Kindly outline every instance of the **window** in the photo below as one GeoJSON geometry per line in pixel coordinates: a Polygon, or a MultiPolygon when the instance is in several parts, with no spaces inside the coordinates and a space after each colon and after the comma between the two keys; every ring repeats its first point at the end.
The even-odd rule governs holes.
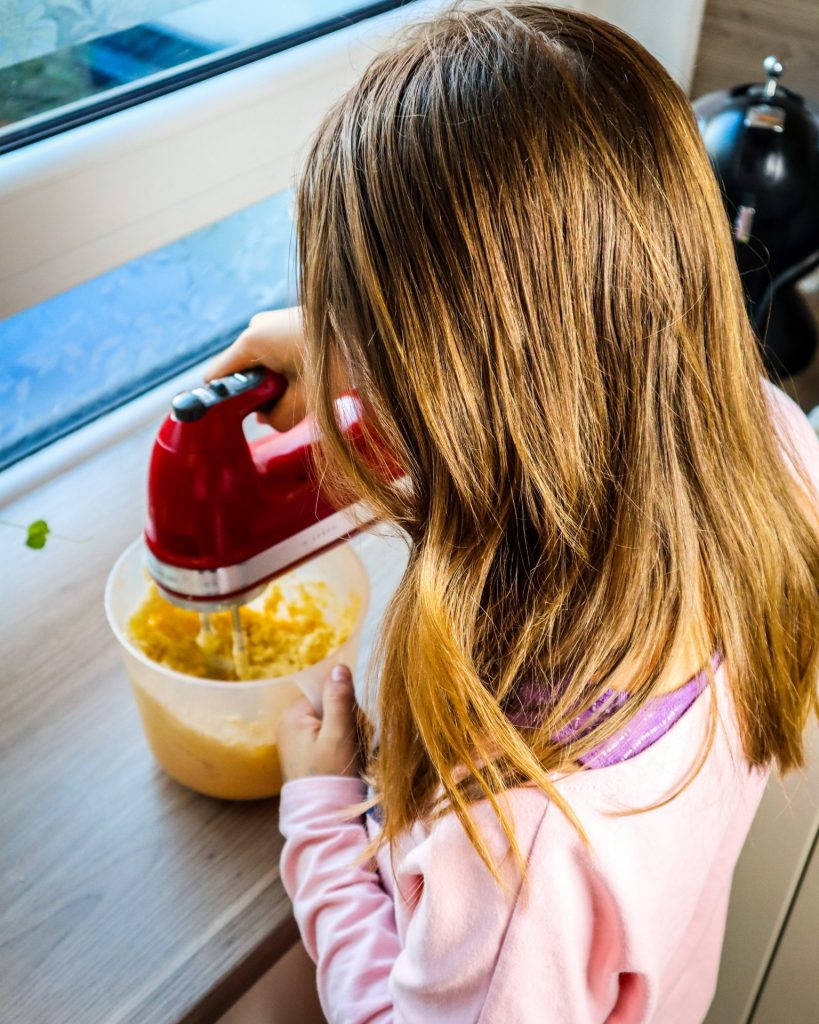
{"type": "Polygon", "coordinates": [[[109,0],[13,0],[0,6],[0,151],[8,150],[103,115],[117,109],[263,57],[407,2],[403,0],[376,3],[351,0],[302,0],[298,3],[264,3],[259,0],[128,0],[122,3],[109,0]]]}
{"type": "Polygon", "coordinates": [[[294,304],[296,295],[290,210],[293,194],[286,192],[261,202],[13,316],[0,325],[0,470],[197,362],[231,342],[255,311],[294,304]]]}
{"type": "Polygon", "coordinates": [[[291,220],[292,186],[306,145],[324,113],[403,24],[441,8],[448,0],[404,0],[366,4],[348,0],[316,0],[287,4],[221,0],[186,4],[176,0],[0,0],[0,149],[0,221],[11,244],[0,246],[0,463],[6,492],[17,493],[97,448],[127,422],[133,430],[155,418],[154,387],[191,368],[232,340],[256,310],[293,303],[296,298],[291,220]],[[245,13],[241,34],[229,35],[225,11],[245,13]],[[25,458],[64,436],[67,440],[32,459],[25,458]],[[139,91],[153,82],[163,85],[158,94],[139,91]],[[89,115],[86,104],[109,104],[89,115]],[[102,72],[118,67],[116,83],[102,72]]]}

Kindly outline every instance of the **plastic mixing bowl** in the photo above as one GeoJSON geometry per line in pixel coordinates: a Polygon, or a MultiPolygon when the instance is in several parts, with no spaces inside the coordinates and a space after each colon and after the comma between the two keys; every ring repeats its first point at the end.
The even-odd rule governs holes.
{"type": "Polygon", "coordinates": [[[326,583],[337,599],[325,614],[332,622],[336,605],[339,614],[354,601],[358,607],[355,625],[347,640],[326,659],[291,675],[246,682],[226,682],[203,679],[179,673],[147,658],[128,637],[128,621],[144,599],[149,585],[143,561],[143,541],[139,539],[126,549],[112,568],[104,594],[107,619],[120,645],[148,744],[159,765],[174,779],[192,789],[209,796],[240,801],[275,796],[283,785],[274,737],[282,710],[303,692],[318,710],[322,685],[334,663],[356,667],[361,631],[369,599],[369,578],[359,556],[347,545],[339,546],[302,565],[280,582],[317,580],[326,583]]]}

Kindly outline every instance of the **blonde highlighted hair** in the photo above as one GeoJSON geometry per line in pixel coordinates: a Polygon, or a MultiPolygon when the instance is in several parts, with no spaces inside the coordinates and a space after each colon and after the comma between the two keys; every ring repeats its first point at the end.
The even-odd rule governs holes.
{"type": "Polygon", "coordinates": [[[419,818],[444,808],[455,811],[483,857],[489,856],[467,810],[477,795],[490,799],[503,819],[499,796],[510,785],[533,781],[564,806],[553,782],[616,731],[652,696],[673,654],[694,634],[704,661],[715,650],[725,658],[748,763],[790,769],[803,761],[803,729],[816,702],[819,658],[819,542],[775,438],[722,203],[688,101],[664,69],[628,35],[597,18],[535,3],[450,10],[374,61],[359,83],[329,112],[311,148],[298,192],[297,225],[312,404],[326,438],[327,461],[340,492],[365,499],[410,536],[410,559],[382,630],[379,687],[380,744],[368,764],[385,812],[383,841],[392,841],[419,818]],[[407,486],[398,490],[346,443],[335,419],[333,399],[345,381],[357,389],[373,425],[407,473],[407,486]],[[632,700],[582,734],[568,737],[560,730],[597,700],[626,664],[632,700]],[[540,687],[550,697],[520,726],[528,694],[540,687]]]}

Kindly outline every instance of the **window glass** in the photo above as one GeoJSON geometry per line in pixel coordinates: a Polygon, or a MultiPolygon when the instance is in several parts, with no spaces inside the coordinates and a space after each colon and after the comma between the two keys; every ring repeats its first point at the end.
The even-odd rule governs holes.
{"type": "Polygon", "coordinates": [[[0,0],[0,152],[160,93],[282,49],[407,1],[358,3],[354,0],[300,0],[288,3],[253,0],[0,0]]]}
{"type": "Polygon", "coordinates": [[[291,215],[292,193],[286,192],[265,200],[20,313],[0,323],[0,469],[192,365],[231,342],[257,310],[292,305],[296,300],[294,249],[291,215]]]}

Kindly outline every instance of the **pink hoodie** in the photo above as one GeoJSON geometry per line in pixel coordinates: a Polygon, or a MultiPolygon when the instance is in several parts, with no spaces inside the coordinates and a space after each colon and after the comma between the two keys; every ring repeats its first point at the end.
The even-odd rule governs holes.
{"type": "MultiPolygon", "coordinates": [[[[429,826],[419,822],[392,852],[382,851],[377,866],[353,863],[368,843],[368,828],[361,819],[345,821],[340,812],[365,796],[363,782],[345,777],[304,778],[288,783],[281,792],[280,827],[286,838],[280,867],[306,947],[318,966],[318,987],[325,1013],[332,1024],[416,1024],[591,1024],[654,1021],[660,1024],[696,1024],[704,1018],[715,989],[732,873],[765,786],[767,772],[746,767],[723,664],[716,672],[715,706],[719,724],[711,752],[696,779],[666,806],[641,814],[617,818],[610,812],[652,804],[674,790],[692,766],[706,735],[712,697],[705,690],[668,732],[641,753],[619,763],[571,775],[557,783],[590,837],[588,849],[558,809],[534,786],[512,789],[505,797],[529,871],[524,889],[511,856],[503,859],[504,888],[496,884],[452,814],[429,826]]],[[[819,442],[801,412],[783,393],[771,388],[776,423],[788,430],[819,494],[819,442]]],[[[481,802],[472,812],[498,862],[509,850],[491,809],[481,802]]]]}

